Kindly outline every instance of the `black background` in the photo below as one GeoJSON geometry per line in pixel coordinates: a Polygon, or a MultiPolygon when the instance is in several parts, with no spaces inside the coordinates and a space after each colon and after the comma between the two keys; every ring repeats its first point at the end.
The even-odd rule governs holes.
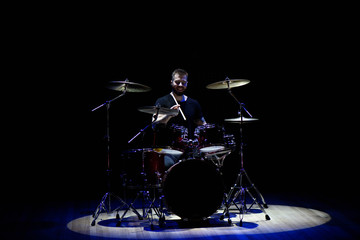
{"type": "MultiPolygon", "coordinates": [[[[149,123],[150,115],[136,111],[138,107],[153,105],[156,99],[170,92],[171,72],[176,68],[183,68],[189,72],[189,83],[187,95],[199,100],[208,123],[221,123],[223,119],[237,116],[238,106],[225,90],[207,90],[206,85],[228,78],[236,79],[243,78],[252,81],[247,85],[233,89],[234,94],[243,102],[252,115],[260,120],[245,127],[245,169],[258,187],[265,192],[281,191],[302,192],[307,191],[331,196],[336,192],[353,188],[357,165],[355,117],[357,109],[354,105],[357,83],[353,74],[355,49],[353,43],[350,17],[339,22],[336,15],[309,10],[296,12],[291,8],[285,13],[265,12],[249,14],[245,9],[229,12],[214,10],[204,15],[197,14],[207,12],[200,9],[169,10],[164,12],[130,11],[126,8],[120,8],[118,13],[109,13],[104,19],[91,11],[79,10],[53,15],[52,11],[40,16],[35,14],[20,20],[13,19],[14,27],[10,27],[7,64],[10,73],[7,77],[11,89],[16,90],[3,103],[10,110],[6,117],[10,122],[4,127],[9,137],[4,137],[8,144],[11,155],[4,156],[4,173],[9,171],[14,177],[10,180],[4,175],[5,191],[16,193],[14,197],[36,199],[37,196],[54,199],[86,196],[105,192],[104,179],[106,166],[105,137],[105,108],[91,113],[91,109],[120,94],[105,88],[107,81],[128,79],[151,87],[153,91],[146,93],[129,93],[111,104],[111,159],[115,166],[123,150],[137,148],[140,143],[136,141],[131,145],[126,142],[149,123]]],[[[226,161],[226,167],[234,172],[239,164],[237,156],[233,154],[226,161]]],[[[237,133],[237,125],[225,125],[228,131],[237,133]]]]}

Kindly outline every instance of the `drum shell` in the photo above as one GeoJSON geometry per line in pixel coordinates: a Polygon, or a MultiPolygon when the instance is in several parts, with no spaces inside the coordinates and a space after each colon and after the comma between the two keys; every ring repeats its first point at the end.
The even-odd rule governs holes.
{"type": "Polygon", "coordinates": [[[203,219],[208,217],[217,211],[222,203],[224,192],[224,185],[222,177],[220,173],[213,164],[207,161],[196,159],[179,162],[171,167],[164,177],[163,186],[163,191],[166,205],[169,210],[183,219],[194,220],[203,219]]]}
{"type": "Polygon", "coordinates": [[[213,145],[220,145],[224,143],[224,130],[225,132],[224,127],[213,124],[205,124],[207,125],[199,126],[195,129],[195,133],[198,137],[199,145],[203,147],[213,145]]]}
{"type": "Polygon", "coordinates": [[[147,181],[147,183],[154,184],[159,184],[164,173],[165,173],[164,158],[164,154],[160,154],[151,150],[149,150],[143,152],[144,156],[143,167],[144,165],[144,171],[147,181]]]}
{"type": "Polygon", "coordinates": [[[180,149],[183,150],[185,149],[187,145],[188,135],[188,130],[186,127],[174,124],[170,127],[171,131],[171,137],[172,141],[171,142],[171,146],[176,149],[180,149]]]}

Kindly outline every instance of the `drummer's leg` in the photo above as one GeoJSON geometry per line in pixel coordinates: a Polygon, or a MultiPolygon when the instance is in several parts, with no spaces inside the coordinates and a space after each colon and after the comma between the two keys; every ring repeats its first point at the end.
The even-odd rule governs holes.
{"type": "Polygon", "coordinates": [[[167,169],[171,167],[173,165],[174,165],[176,160],[173,155],[165,155],[164,158],[164,163],[165,169],[167,169]]]}
{"type": "Polygon", "coordinates": [[[181,156],[176,155],[172,155],[168,154],[164,156],[164,165],[166,170],[179,161],[180,157],[182,156],[180,155],[181,156]]]}

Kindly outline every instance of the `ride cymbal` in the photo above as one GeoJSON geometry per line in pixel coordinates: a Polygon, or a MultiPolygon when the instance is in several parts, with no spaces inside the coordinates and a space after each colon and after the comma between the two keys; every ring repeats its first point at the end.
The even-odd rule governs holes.
{"type": "Polygon", "coordinates": [[[125,88],[127,92],[147,92],[151,90],[151,88],[145,85],[133,82],[131,82],[127,80],[123,81],[111,81],[107,86],[107,88],[112,90],[119,91],[125,91],[125,88]]]}
{"type": "Polygon", "coordinates": [[[206,86],[207,89],[228,89],[242,86],[247,84],[251,81],[250,80],[244,79],[225,79],[224,81],[220,81],[218,82],[212,83],[206,86]]]}

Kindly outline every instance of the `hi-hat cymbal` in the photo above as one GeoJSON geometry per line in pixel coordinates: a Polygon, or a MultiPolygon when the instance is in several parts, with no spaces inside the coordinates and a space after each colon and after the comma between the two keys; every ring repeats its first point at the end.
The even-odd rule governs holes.
{"type": "MultiPolygon", "coordinates": [[[[241,118],[239,117],[235,118],[225,119],[223,120],[230,123],[241,123],[241,118]]],[[[259,120],[260,119],[254,118],[250,118],[242,117],[242,122],[250,122],[259,120]]]]}
{"type": "Polygon", "coordinates": [[[127,92],[147,92],[151,90],[151,88],[145,85],[133,82],[131,82],[127,80],[123,81],[112,81],[108,84],[107,88],[117,91],[123,91],[126,89],[127,92]]]}
{"type": "Polygon", "coordinates": [[[152,106],[143,106],[145,107],[140,107],[139,106],[138,111],[150,114],[154,114],[158,113],[159,114],[163,114],[167,115],[174,116],[178,115],[178,110],[176,109],[172,109],[160,107],[152,106]]]}
{"type": "Polygon", "coordinates": [[[206,88],[211,89],[228,89],[242,86],[247,84],[251,81],[250,80],[244,79],[226,79],[223,81],[221,81],[210,84],[206,86],[206,88]]]}

